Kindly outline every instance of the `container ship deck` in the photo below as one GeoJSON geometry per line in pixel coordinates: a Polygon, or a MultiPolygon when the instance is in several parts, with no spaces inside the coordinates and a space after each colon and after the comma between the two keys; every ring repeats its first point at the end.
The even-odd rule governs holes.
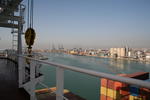
{"type": "MultiPolygon", "coordinates": [[[[101,72],[94,71],[82,68],[60,64],[52,62],[48,62],[37,59],[33,57],[31,57],[30,50],[28,50],[29,55],[25,55],[27,54],[23,51],[22,36],[27,32],[24,32],[25,16],[26,5],[20,2],[24,1],[26,0],[0,0],[0,27],[9,28],[12,30],[11,33],[13,37],[12,42],[12,49],[10,49],[4,50],[5,53],[1,55],[0,56],[6,56],[4,57],[0,57],[0,100],[86,100],[79,96],[69,91],[63,94],[64,90],[64,71],[66,70],[70,70],[75,72],[79,72],[85,74],[100,78],[105,78],[137,86],[148,89],[150,89],[150,85],[149,82],[148,82],[141,80],[130,78],[119,76],[101,72]],[[56,85],[57,89],[55,88],[50,88],[53,91],[43,90],[36,90],[36,86],[37,84],[41,84],[44,78],[44,74],[40,73],[40,69],[42,66],[42,64],[46,64],[49,66],[54,66],[56,69],[56,85]],[[11,60],[17,61],[16,62],[16,63],[12,61],[11,60]]],[[[32,14],[33,16],[33,6],[27,8],[30,12],[31,16],[27,15],[31,18],[30,21],[32,25],[33,23],[33,18],[32,14]]],[[[28,0],[32,2],[28,6],[33,4],[33,0],[28,0]]],[[[31,42],[28,48],[31,48],[32,43],[31,42]]],[[[44,85],[45,88],[49,88],[50,87],[48,87],[44,85]]],[[[29,31],[30,35],[28,36],[32,36],[30,32],[29,31]]],[[[31,39],[30,37],[27,39],[31,39]]],[[[135,99],[131,99],[129,100],[133,100],[135,99]]],[[[29,20],[26,21],[29,22],[29,20]]],[[[110,94],[112,93],[107,93],[110,94]]],[[[104,99],[107,100],[109,99],[104,99]]]]}

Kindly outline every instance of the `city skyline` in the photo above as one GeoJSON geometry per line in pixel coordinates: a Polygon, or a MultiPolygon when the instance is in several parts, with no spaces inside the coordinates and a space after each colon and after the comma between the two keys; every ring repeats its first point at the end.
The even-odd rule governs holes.
{"type": "MultiPolygon", "coordinates": [[[[43,2],[40,0],[36,0],[34,8],[34,27],[37,34],[35,42],[34,48],[42,48],[47,49],[53,44],[57,45],[62,44],[65,48],[80,47],[102,48],[121,47],[128,45],[129,47],[138,48],[150,48],[150,38],[149,40],[150,34],[150,28],[149,30],[150,24],[150,1],[148,0],[91,0],[53,0],[46,0],[43,2]]],[[[11,30],[4,28],[0,28],[1,33],[0,36],[0,42],[1,48],[11,48],[11,30]]],[[[26,30],[26,26],[24,30],[26,30]]]]}

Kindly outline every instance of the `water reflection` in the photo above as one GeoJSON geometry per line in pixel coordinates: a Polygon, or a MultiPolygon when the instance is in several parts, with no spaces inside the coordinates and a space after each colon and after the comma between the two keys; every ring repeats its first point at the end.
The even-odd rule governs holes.
{"type": "Polygon", "coordinates": [[[94,70],[102,72],[110,73],[114,74],[127,73],[131,73],[141,71],[150,71],[146,69],[150,69],[150,64],[148,63],[143,63],[135,61],[128,60],[114,59],[105,58],[93,57],[81,56],[77,56],[65,54],[49,53],[44,53],[49,57],[49,61],[54,62],[60,63],[62,64],[75,66],[88,69],[94,70]]]}
{"type": "Polygon", "coordinates": [[[109,66],[116,67],[119,69],[124,69],[125,68],[124,61],[122,60],[114,59],[110,59],[109,64],[111,65],[109,66]]]}

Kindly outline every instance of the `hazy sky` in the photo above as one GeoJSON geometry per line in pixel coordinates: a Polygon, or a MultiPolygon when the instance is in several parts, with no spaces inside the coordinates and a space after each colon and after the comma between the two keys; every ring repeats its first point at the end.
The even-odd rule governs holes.
{"type": "MultiPolygon", "coordinates": [[[[37,48],[49,48],[53,43],[56,46],[64,44],[64,47],[89,47],[96,48],[119,47],[127,45],[131,47],[141,48],[142,47],[150,48],[150,0],[35,0],[34,11],[34,27],[36,31],[37,35],[34,47],[37,48]]],[[[11,37],[10,30],[0,28],[0,33],[1,31],[0,38],[1,36],[0,44],[1,48],[7,47],[11,47],[11,37]]]]}

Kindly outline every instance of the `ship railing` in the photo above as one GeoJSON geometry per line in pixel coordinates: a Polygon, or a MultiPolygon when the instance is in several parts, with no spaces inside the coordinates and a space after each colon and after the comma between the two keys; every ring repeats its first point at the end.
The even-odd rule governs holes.
{"type": "Polygon", "coordinates": [[[7,49],[9,50],[5,50],[6,54],[6,57],[11,60],[15,62],[17,62],[17,51],[12,49],[7,49]]]}
{"type": "Polygon", "coordinates": [[[0,58],[7,58],[8,53],[7,52],[6,50],[0,49],[0,58]]]}
{"type": "MultiPolygon", "coordinates": [[[[119,76],[106,73],[94,71],[92,70],[81,68],[78,67],[65,65],[57,63],[46,61],[40,60],[25,56],[21,55],[19,57],[19,63],[20,61],[19,68],[20,70],[22,65],[23,65],[22,63],[22,59],[29,59],[30,61],[35,63],[36,62],[43,64],[46,64],[47,65],[56,67],[56,100],[63,100],[64,98],[64,92],[63,94],[64,86],[64,70],[68,70],[81,73],[89,75],[100,78],[104,78],[112,80],[121,82],[132,85],[139,86],[143,88],[145,88],[150,89],[150,82],[140,80],[126,77],[119,76]]],[[[31,68],[34,70],[36,70],[33,67],[34,64],[31,64],[31,68]]],[[[34,72],[35,72],[35,71],[31,71],[34,72]]],[[[31,75],[32,76],[35,74],[31,75]]]]}

